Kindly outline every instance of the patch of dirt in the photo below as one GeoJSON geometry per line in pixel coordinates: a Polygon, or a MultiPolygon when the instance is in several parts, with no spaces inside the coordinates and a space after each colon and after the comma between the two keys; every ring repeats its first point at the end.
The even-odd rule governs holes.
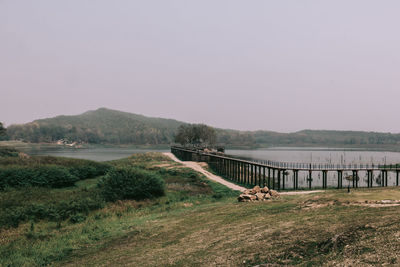
{"type": "Polygon", "coordinates": [[[203,168],[207,169],[208,168],[208,164],[205,162],[198,162],[198,165],[202,167],[203,168]]]}
{"type": "Polygon", "coordinates": [[[161,164],[153,165],[153,167],[157,167],[162,168],[169,167],[172,165],[168,163],[163,163],[165,164],[161,164]]]}
{"type": "Polygon", "coordinates": [[[301,191],[285,192],[280,192],[281,195],[298,195],[307,194],[320,193],[325,191],[322,190],[314,190],[310,191],[301,191]]]}
{"type": "Polygon", "coordinates": [[[374,201],[356,202],[348,203],[348,205],[357,206],[377,207],[381,208],[382,207],[387,207],[400,206],[400,200],[383,200],[379,201],[374,201]]]}
{"type": "Polygon", "coordinates": [[[322,208],[324,207],[336,205],[340,204],[340,202],[336,201],[322,201],[308,200],[303,203],[302,208],[307,210],[312,209],[322,208]]]}

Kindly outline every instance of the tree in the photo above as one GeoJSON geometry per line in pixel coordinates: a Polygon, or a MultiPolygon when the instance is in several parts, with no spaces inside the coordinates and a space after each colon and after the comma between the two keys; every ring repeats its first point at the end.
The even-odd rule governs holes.
{"type": "Polygon", "coordinates": [[[193,146],[209,146],[215,144],[216,138],[216,134],[215,130],[211,127],[204,124],[188,124],[186,125],[181,125],[178,129],[178,131],[175,136],[175,142],[183,145],[187,145],[189,144],[193,146]]]}
{"type": "Polygon", "coordinates": [[[4,135],[6,135],[6,127],[5,129],[3,125],[0,121],[0,137],[4,135]]]}

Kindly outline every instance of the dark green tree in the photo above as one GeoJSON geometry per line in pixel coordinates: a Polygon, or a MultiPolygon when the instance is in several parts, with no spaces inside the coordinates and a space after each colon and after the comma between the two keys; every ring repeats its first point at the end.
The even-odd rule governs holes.
{"type": "Polygon", "coordinates": [[[211,127],[204,124],[188,124],[186,125],[181,125],[178,130],[175,136],[175,142],[184,145],[189,145],[201,147],[204,146],[211,146],[215,144],[216,140],[216,131],[211,127]]]}
{"type": "Polygon", "coordinates": [[[6,134],[6,127],[5,129],[2,122],[0,122],[0,139],[1,141],[1,137],[5,136],[6,134]]]}

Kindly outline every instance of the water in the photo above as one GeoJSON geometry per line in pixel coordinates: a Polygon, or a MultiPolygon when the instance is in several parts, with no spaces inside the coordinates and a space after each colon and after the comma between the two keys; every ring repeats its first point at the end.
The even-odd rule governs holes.
{"type": "Polygon", "coordinates": [[[106,161],[119,159],[124,158],[136,153],[155,152],[169,152],[169,149],[148,149],[126,148],[113,147],[109,148],[100,147],[96,148],[84,148],[80,149],[52,147],[40,147],[38,148],[25,150],[25,152],[31,155],[45,155],[65,157],[75,158],[86,159],[97,161],[106,161]]]}
{"type": "Polygon", "coordinates": [[[400,163],[400,152],[394,152],[376,151],[366,150],[344,149],[318,148],[292,148],[279,147],[275,148],[258,150],[226,150],[226,153],[230,155],[237,156],[249,159],[265,160],[269,160],[283,162],[314,163],[346,164],[358,164],[362,163],[365,164],[369,163],[380,164],[389,164],[400,163]]]}
{"type": "MultiPolygon", "coordinates": [[[[227,154],[242,158],[258,160],[269,160],[283,162],[314,163],[347,164],[365,164],[369,163],[380,164],[393,164],[400,163],[400,152],[373,151],[369,150],[343,149],[317,148],[289,148],[281,147],[276,148],[257,150],[226,150],[227,154]]],[[[322,172],[318,171],[314,171],[312,175],[312,187],[322,187],[322,172]]],[[[309,173],[306,171],[299,171],[299,188],[305,188],[308,186],[307,181],[309,178],[309,173]]],[[[328,173],[328,187],[336,187],[338,174],[333,170],[328,173]]],[[[359,187],[367,187],[367,171],[358,171],[359,187]]],[[[380,171],[373,171],[373,186],[379,186],[381,181],[381,175],[380,171]]],[[[293,172],[289,170],[285,182],[287,188],[293,188],[293,172]]],[[[396,172],[388,172],[388,186],[392,186],[396,185],[396,172]]],[[[352,175],[351,171],[343,173],[343,177],[352,175]]],[[[349,182],[343,179],[343,186],[347,186],[349,182]]]]}

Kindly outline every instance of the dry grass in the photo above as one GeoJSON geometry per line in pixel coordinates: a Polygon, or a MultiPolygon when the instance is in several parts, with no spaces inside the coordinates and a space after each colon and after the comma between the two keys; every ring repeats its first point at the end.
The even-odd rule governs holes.
{"type": "MultiPolygon", "coordinates": [[[[364,266],[381,264],[396,265],[400,262],[396,252],[400,249],[400,224],[399,207],[378,208],[349,204],[362,202],[367,199],[381,200],[389,198],[400,199],[400,191],[396,189],[374,189],[370,190],[358,190],[348,194],[343,191],[329,191],[311,196],[304,195],[283,197],[278,200],[266,203],[237,203],[233,201],[200,205],[183,205],[181,209],[153,218],[140,218],[146,222],[139,225],[135,223],[135,231],[124,236],[110,241],[99,251],[92,251],[77,258],[70,259],[69,265],[78,266],[86,265],[93,266],[108,266],[113,265],[140,266],[250,266],[261,264],[265,266],[286,265],[301,265],[306,266],[321,265],[364,266]],[[304,203],[318,203],[311,209],[304,203]]],[[[137,218],[131,218],[133,225],[137,218]]]]}

